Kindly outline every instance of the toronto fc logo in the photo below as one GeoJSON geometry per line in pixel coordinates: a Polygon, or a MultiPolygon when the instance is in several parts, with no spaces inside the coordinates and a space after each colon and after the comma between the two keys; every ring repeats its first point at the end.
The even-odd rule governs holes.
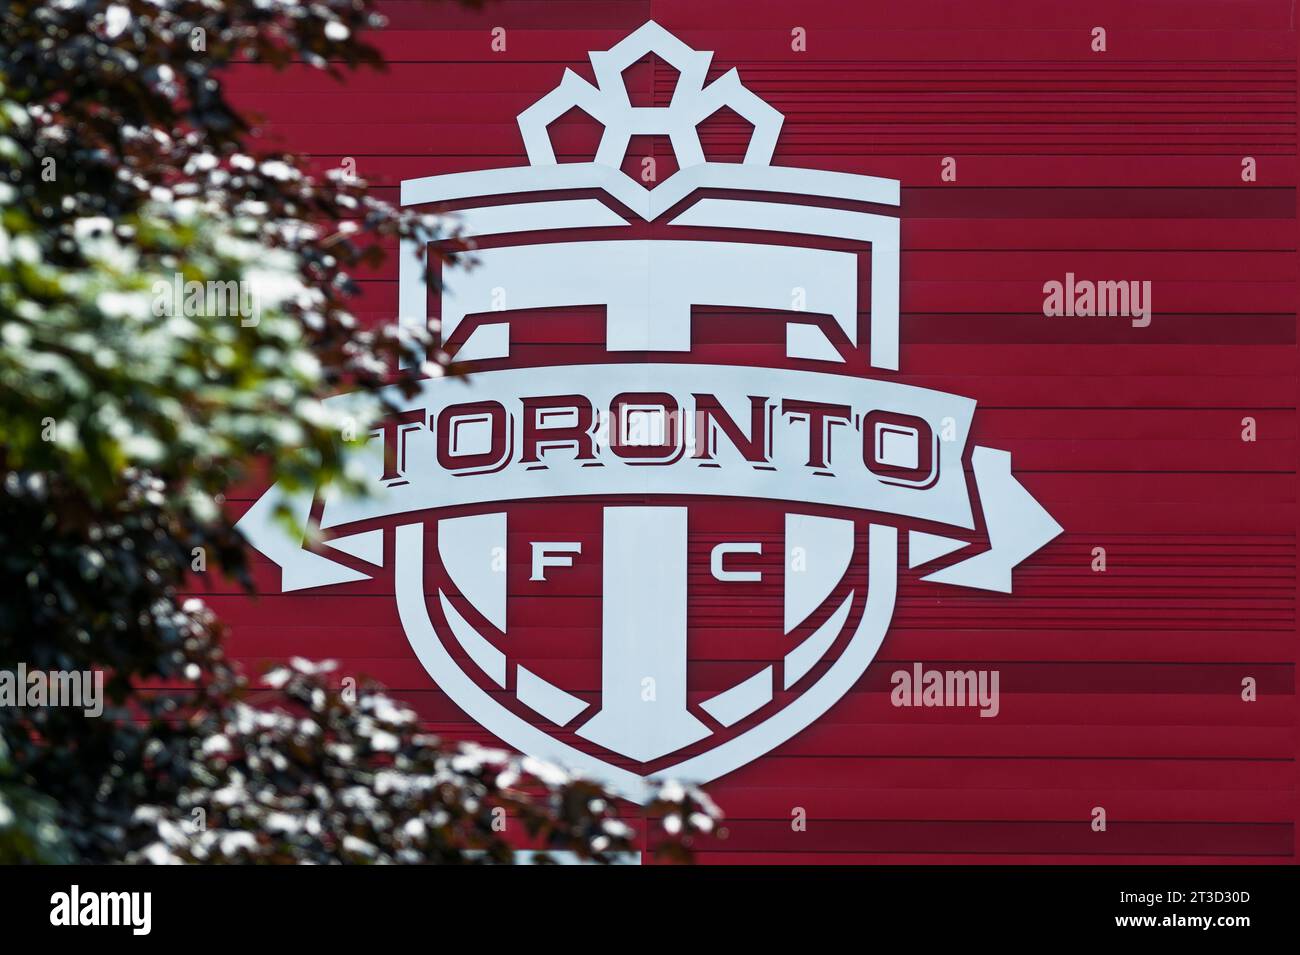
{"type": "Polygon", "coordinates": [[[878,651],[895,611],[903,537],[907,565],[925,584],[1011,592],[1014,567],[1062,531],[1012,475],[1009,452],[967,444],[975,400],[899,383],[899,181],[771,164],[783,117],[744,85],[735,69],[706,84],[712,53],[694,51],[651,21],[607,51],[590,53],[595,85],[573,72],[517,118],[530,164],[404,181],[403,205],[450,204],[476,245],[475,265],[430,294],[418,249],[404,249],[400,270],[400,321],[422,326],[437,318],[447,351],[474,368],[469,378],[433,378],[373,435],[361,457],[376,490],[364,498],[268,491],[239,524],[256,547],[281,567],[283,590],[308,590],[367,580],[381,593],[390,580],[402,629],[432,682],[470,719],[512,748],[570,766],[637,800],[651,776],[706,783],[760,757],[809,726],[854,687],[878,651]],[[633,107],[621,72],[652,52],[680,73],[670,106],[633,107]],[[604,126],[593,162],[558,162],[548,126],[576,107],[604,126]],[[667,136],[679,169],[650,189],[619,170],[631,137],[667,136]],[[710,161],[697,126],[725,107],[753,126],[742,161],[710,161]],[[283,503],[304,521],[316,514],[325,542],[311,549],[288,537],[272,515],[283,503]]]}

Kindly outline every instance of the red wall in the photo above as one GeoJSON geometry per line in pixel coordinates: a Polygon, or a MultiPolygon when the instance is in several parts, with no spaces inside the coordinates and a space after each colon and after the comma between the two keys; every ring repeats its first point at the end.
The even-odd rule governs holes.
{"type": "MultiPolygon", "coordinates": [[[[1293,861],[1296,856],[1296,41],[1290,0],[1089,3],[908,0],[903,3],[564,0],[490,3],[478,13],[422,2],[386,3],[392,26],[376,39],[392,66],[335,82],[314,72],[243,69],[230,78],[238,102],[266,118],[263,142],[309,154],[323,168],[353,156],[359,173],[395,201],[400,179],[526,162],[513,117],[573,68],[589,76],[586,58],[652,18],[697,49],[715,50],[712,76],[737,66],[746,85],[786,114],[775,162],[902,179],[901,381],[978,399],[972,442],[1012,451],[1015,474],[1066,531],[1018,569],[1012,596],[938,587],[901,568],[898,610],[877,660],[852,692],[797,738],[708,788],[727,814],[727,838],[700,844],[702,860],[737,862],[1293,861]],[[1001,671],[1001,715],[989,721],[973,710],[893,708],[888,674],[913,663],[1001,671]],[[1155,318],[1146,329],[1119,319],[1042,317],[1043,283],[1069,271],[1082,278],[1151,280],[1155,318]],[[1259,181],[1241,182],[1241,157],[1256,157],[1259,181]],[[957,158],[958,181],[939,181],[943,156],[957,158]],[[1090,831],[1090,810],[1106,807],[1108,832],[1090,831]],[[1090,51],[1092,27],[1107,29],[1107,52],[1090,51]],[[507,52],[491,52],[491,28],[507,29],[507,52]],[[1258,702],[1240,700],[1244,676],[1258,680],[1258,702]],[[1258,441],[1241,441],[1242,417],[1257,419],[1258,441]],[[790,50],[794,26],[807,29],[807,52],[790,50]],[[1090,570],[1094,547],[1107,549],[1107,572],[1090,570]],[[791,830],[794,807],[807,810],[807,832],[791,830]]],[[[339,658],[345,671],[378,677],[450,738],[489,740],[438,690],[415,658],[398,623],[390,579],[281,596],[274,566],[259,563],[260,600],[229,593],[204,594],[233,628],[235,653],[252,664],[289,654],[339,658]]],[[[729,676],[766,611],[753,601],[692,622],[699,665],[729,676]]],[[[575,686],[596,689],[594,645],[580,610],[549,640],[538,630],[538,654],[575,686]]],[[[389,266],[364,280],[363,314],[372,322],[396,315],[396,262],[389,266]]],[[[663,101],[668,76],[647,66],[635,77],[663,101]]],[[[713,130],[713,146],[735,148],[737,129],[713,130]]],[[[576,159],[584,137],[575,130],[560,149],[576,159]]]]}

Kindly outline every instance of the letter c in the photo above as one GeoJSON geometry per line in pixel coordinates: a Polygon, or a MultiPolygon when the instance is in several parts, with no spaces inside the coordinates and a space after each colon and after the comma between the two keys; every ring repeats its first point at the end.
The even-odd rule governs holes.
{"type": "Polygon", "coordinates": [[[714,578],[722,582],[759,582],[762,578],[761,571],[728,571],[723,566],[723,559],[730,554],[745,554],[762,555],[762,544],[757,542],[733,542],[717,544],[711,552],[711,571],[714,578]]]}

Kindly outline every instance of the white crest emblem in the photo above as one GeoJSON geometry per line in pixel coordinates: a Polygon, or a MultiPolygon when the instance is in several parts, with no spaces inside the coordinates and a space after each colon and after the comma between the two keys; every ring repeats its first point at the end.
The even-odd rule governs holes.
{"type": "Polygon", "coordinates": [[[250,541],[281,567],[284,591],[369,580],[389,562],[399,618],[415,653],[439,688],[465,713],[511,747],[594,776],[631,799],[642,799],[651,776],[705,782],[745,765],[803,730],[854,686],[878,651],[895,610],[900,527],[907,531],[908,570],[954,555],[982,531],[988,545],[921,578],[934,583],[1010,592],[1013,568],[1062,531],[1011,474],[1009,453],[966,445],[975,401],[894,381],[899,354],[899,181],[771,164],[783,117],[744,86],[735,69],[706,84],[712,53],[694,51],[651,21],[608,51],[590,53],[595,85],[567,70],[559,86],[518,117],[530,165],[405,180],[402,204],[455,203],[465,233],[477,239],[476,266],[447,282],[431,312],[419,249],[405,248],[400,267],[400,321],[421,327],[437,316],[447,348],[477,368],[467,381],[432,379],[366,445],[376,493],[362,500],[324,494],[318,525],[331,537],[318,549],[287,538],[271,515],[284,502],[305,522],[314,501],[273,487],[239,523],[250,541]],[[633,107],[622,82],[623,70],[652,52],[679,72],[668,106],[633,107]],[[593,162],[558,162],[547,127],[576,107],[605,127],[593,162]],[[650,190],[619,170],[632,136],[667,136],[679,169],[650,190]],[[741,162],[709,161],[697,133],[699,124],[726,106],[754,127],[741,162]],[[590,634],[599,673],[574,673],[555,646],[590,634]],[[597,343],[570,330],[594,309],[597,343]],[[711,643],[707,656],[726,665],[696,666],[695,643],[711,643]],[[982,514],[973,512],[964,459],[969,462],[982,514]],[[860,341],[859,309],[868,313],[866,341],[860,341]]]}

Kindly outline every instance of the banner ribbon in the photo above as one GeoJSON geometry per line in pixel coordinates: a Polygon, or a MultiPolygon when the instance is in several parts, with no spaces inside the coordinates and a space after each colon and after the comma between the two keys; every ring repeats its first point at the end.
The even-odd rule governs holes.
{"type": "MultiPolygon", "coordinates": [[[[371,477],[373,493],[358,497],[326,492],[319,526],[325,530],[406,513],[465,505],[584,496],[726,496],[847,507],[970,529],[976,527],[962,460],[975,407],[973,399],[881,380],[798,370],[682,363],[618,363],[476,372],[470,380],[431,379],[411,398],[396,399],[402,424],[376,432],[358,455],[371,477]]],[[[992,549],[927,576],[937,582],[1009,592],[1012,567],[1062,531],[1011,474],[1009,453],[978,447],[970,457],[992,549]]],[[[289,541],[272,514],[283,501],[304,527],[312,502],[306,494],[288,499],[277,486],[266,493],[238,524],[252,544],[284,568],[284,590],[361,579],[366,576],[289,541]]],[[[352,396],[339,396],[328,403],[346,409],[352,396]]]]}

